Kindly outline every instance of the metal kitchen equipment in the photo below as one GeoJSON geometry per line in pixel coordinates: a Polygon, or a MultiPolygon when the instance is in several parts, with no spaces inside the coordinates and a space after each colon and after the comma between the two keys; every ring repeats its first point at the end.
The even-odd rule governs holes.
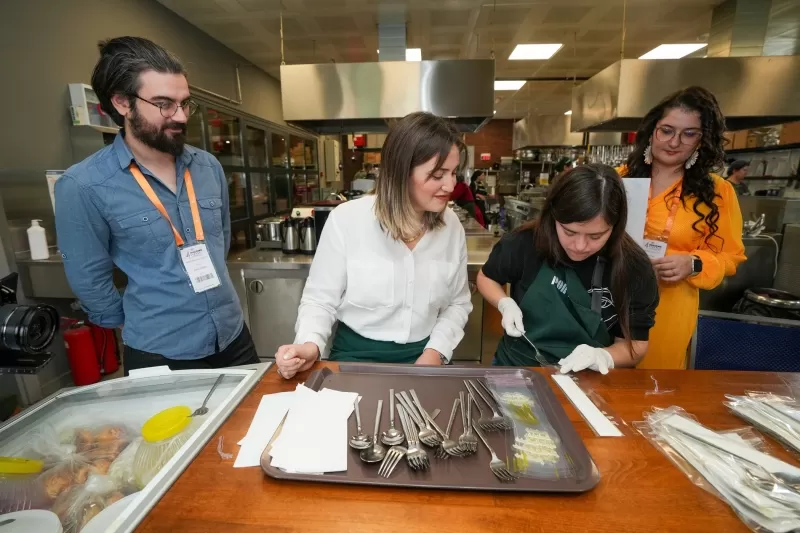
{"type": "Polygon", "coordinates": [[[300,242],[299,250],[301,254],[312,255],[316,252],[317,246],[317,237],[314,218],[310,217],[307,217],[300,220],[298,224],[298,230],[300,242]]]}
{"type": "Polygon", "coordinates": [[[255,223],[255,227],[257,247],[263,249],[281,249],[282,243],[280,228],[282,218],[267,218],[259,220],[255,223]]]}
{"type": "MultiPolygon", "coordinates": [[[[365,403],[372,404],[384,398],[389,387],[401,391],[414,389],[425,407],[449,409],[458,393],[465,390],[462,380],[484,378],[487,374],[500,376],[520,372],[529,379],[547,419],[561,440],[563,449],[574,465],[575,477],[545,480],[521,477],[512,483],[501,482],[489,468],[491,455],[484,446],[478,446],[475,454],[461,458],[439,459],[428,453],[429,467],[424,473],[407,468],[396,468],[389,479],[377,474],[375,466],[362,463],[357,450],[348,450],[347,471],[317,475],[296,474],[271,467],[269,453],[262,454],[261,467],[271,478],[326,483],[340,483],[378,486],[498,491],[543,492],[585,492],[595,487],[599,481],[600,475],[585,446],[548,383],[549,378],[543,374],[526,370],[459,367],[442,368],[407,365],[386,365],[341,363],[337,373],[328,368],[311,373],[304,385],[314,390],[325,388],[358,392],[365,403]]],[[[508,450],[505,433],[483,433],[487,440],[503,460],[508,450]]],[[[355,432],[355,421],[351,419],[348,423],[348,436],[355,432]]],[[[412,420],[405,420],[409,433],[415,433],[412,420]]],[[[406,415],[405,408],[397,408],[402,423],[406,415]]]]}
{"type": "Polygon", "coordinates": [[[280,234],[282,245],[282,251],[286,254],[295,254],[299,252],[300,248],[300,241],[298,229],[297,219],[287,217],[280,224],[280,234]]]}

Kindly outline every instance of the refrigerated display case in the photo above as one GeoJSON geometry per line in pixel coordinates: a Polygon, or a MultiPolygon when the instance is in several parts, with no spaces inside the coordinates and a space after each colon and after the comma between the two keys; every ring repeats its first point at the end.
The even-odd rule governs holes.
{"type": "MultiPolygon", "coordinates": [[[[199,407],[219,377],[223,376],[208,402],[209,413],[192,419],[186,427],[192,434],[143,487],[130,480],[125,488],[114,486],[120,495],[135,493],[105,533],[127,533],[133,531],[265,373],[271,364],[262,364],[213,370],[170,371],[165,367],[133,372],[131,376],[83,387],[62,390],[41,401],[0,426],[0,457],[26,457],[44,462],[42,487],[55,476],[54,469],[65,463],[53,460],[52,449],[71,454],[70,465],[78,463],[87,465],[83,476],[68,473],[46,487],[44,504],[41,499],[30,503],[16,502],[19,509],[39,507],[52,510],[60,515],[66,531],[78,533],[82,527],[91,524],[91,519],[84,524],[72,514],[67,516],[60,502],[103,478],[110,478],[118,459],[122,459],[127,446],[140,439],[145,422],[166,409],[183,406],[186,413],[199,407]],[[93,437],[92,445],[108,444],[102,438],[111,438],[116,455],[99,466],[99,460],[88,451],[85,443],[93,437]],[[44,435],[50,435],[48,442],[58,444],[43,446],[44,435]]],[[[92,500],[94,514],[114,504],[109,500],[92,500]]],[[[131,461],[130,467],[135,474],[136,461],[131,461]]],[[[129,475],[124,479],[140,479],[133,475],[129,475]]],[[[235,443],[227,443],[226,448],[232,449],[235,443]]],[[[71,514],[76,506],[69,504],[71,514]]]]}

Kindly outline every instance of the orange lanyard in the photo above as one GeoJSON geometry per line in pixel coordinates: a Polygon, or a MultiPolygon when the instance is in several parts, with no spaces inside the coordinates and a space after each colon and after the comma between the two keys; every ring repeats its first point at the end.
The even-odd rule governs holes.
{"type": "MultiPolygon", "coordinates": [[[[180,233],[173,224],[164,206],[149,183],[134,162],[131,162],[129,169],[144,193],[160,213],[170,224],[178,247],[184,246],[184,241],[180,233]]],[[[191,176],[188,167],[185,171],[184,178],[189,199],[191,213],[195,231],[196,241],[204,241],[204,234],[200,217],[199,210],[191,176]]]]}
{"type": "MultiPolygon", "coordinates": [[[[671,206],[670,211],[660,238],[661,242],[667,242],[674,224],[680,202],[680,197],[682,189],[681,185],[679,183],[674,190],[672,197],[673,201],[671,206]]],[[[650,202],[652,197],[652,186],[651,186],[648,197],[648,211],[646,215],[649,219],[650,202]]]]}

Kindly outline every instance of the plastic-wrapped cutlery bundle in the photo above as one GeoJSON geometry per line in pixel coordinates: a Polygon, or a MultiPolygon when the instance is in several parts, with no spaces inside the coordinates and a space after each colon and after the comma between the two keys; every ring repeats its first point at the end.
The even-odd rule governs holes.
{"type": "Polygon", "coordinates": [[[800,527],[800,469],[759,450],[750,441],[738,435],[713,431],[700,424],[681,408],[675,406],[665,409],[656,409],[646,414],[643,422],[635,423],[635,427],[658,449],[687,475],[695,484],[717,496],[727,503],[751,530],[760,533],[787,533],[800,527]]]}
{"type": "Polygon", "coordinates": [[[743,396],[726,395],[727,401],[723,403],[736,415],[772,436],[785,445],[791,451],[800,454],[800,405],[792,398],[764,392],[748,392],[743,396]]]}
{"type": "Polygon", "coordinates": [[[575,470],[558,434],[551,425],[529,378],[525,377],[521,371],[516,373],[487,375],[484,381],[505,417],[510,420],[513,432],[513,441],[509,444],[515,472],[519,475],[539,479],[562,479],[575,477],[575,470]]]}

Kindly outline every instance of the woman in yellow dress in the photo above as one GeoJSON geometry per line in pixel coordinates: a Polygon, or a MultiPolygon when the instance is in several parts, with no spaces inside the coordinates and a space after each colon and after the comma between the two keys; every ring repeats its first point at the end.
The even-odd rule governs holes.
{"type": "Polygon", "coordinates": [[[700,289],[709,290],[718,286],[725,276],[734,275],[738,264],[746,260],[742,238],[742,217],[735,191],[732,185],[711,171],[723,165],[723,135],[725,123],[716,99],[709,91],[700,87],[690,87],[667,97],[646,115],[636,135],[636,145],[625,166],[619,169],[620,176],[652,178],[645,232],[645,247],[658,276],[660,299],[646,357],[638,364],[638,368],[662,368],[677,369],[686,367],[687,349],[697,321],[700,289]]]}

